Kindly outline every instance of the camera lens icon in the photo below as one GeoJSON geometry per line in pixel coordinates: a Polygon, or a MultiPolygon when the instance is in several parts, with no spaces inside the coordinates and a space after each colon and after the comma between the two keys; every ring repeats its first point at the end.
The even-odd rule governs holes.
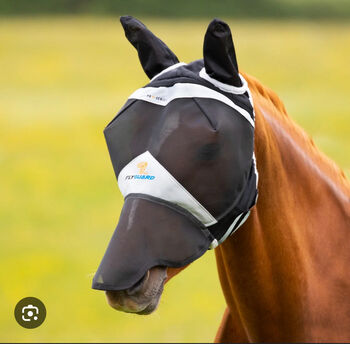
{"type": "Polygon", "coordinates": [[[23,299],[18,302],[15,308],[15,318],[18,324],[25,328],[33,329],[41,325],[44,321],[46,317],[46,309],[44,304],[39,299],[32,297],[28,297],[23,299]]]}
{"type": "Polygon", "coordinates": [[[30,321],[34,320],[34,321],[38,320],[39,308],[33,305],[29,304],[28,306],[24,306],[22,309],[22,320],[27,322],[30,321]]]}

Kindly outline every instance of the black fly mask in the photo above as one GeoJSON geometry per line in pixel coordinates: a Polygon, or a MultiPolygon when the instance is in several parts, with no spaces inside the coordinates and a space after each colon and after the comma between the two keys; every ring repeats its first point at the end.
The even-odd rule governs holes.
{"type": "Polygon", "coordinates": [[[204,42],[204,59],[187,64],[181,63],[166,45],[137,20],[131,17],[122,17],[121,21],[127,38],[137,50],[143,69],[151,80],[149,84],[135,91],[104,131],[111,159],[121,192],[125,200],[118,224],[93,281],[93,288],[105,290],[121,290],[129,288],[139,281],[149,269],[155,266],[180,267],[189,264],[211,249],[220,244],[240,226],[244,223],[257,199],[257,174],[254,155],[254,113],[252,100],[247,83],[239,73],[231,33],[228,25],[219,20],[213,20],[207,30],[204,42]]]}

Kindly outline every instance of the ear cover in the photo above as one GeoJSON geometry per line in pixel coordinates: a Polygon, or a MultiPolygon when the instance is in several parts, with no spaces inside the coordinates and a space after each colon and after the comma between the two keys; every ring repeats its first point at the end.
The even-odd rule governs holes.
{"type": "Polygon", "coordinates": [[[230,29],[226,23],[218,19],[214,19],[209,25],[204,40],[203,54],[204,56],[204,63],[207,74],[211,77],[221,82],[238,87],[243,86],[238,73],[238,68],[234,46],[230,29]]]}
{"type": "Polygon", "coordinates": [[[125,36],[129,41],[137,50],[141,64],[145,72],[150,79],[165,69],[179,62],[178,58],[176,56],[165,44],[165,43],[158,38],[141,22],[131,16],[122,16],[120,20],[125,32],[125,36]]]}

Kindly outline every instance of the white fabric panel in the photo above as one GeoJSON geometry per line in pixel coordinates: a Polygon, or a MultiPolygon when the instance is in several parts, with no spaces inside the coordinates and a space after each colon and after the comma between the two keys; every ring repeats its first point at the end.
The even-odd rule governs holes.
{"type": "Polygon", "coordinates": [[[207,227],[218,222],[217,221],[178,181],[155,159],[149,151],[146,151],[129,162],[121,171],[118,177],[118,184],[121,192],[124,197],[131,193],[140,193],[150,195],[176,204],[190,212],[193,215],[207,227]]]}
{"type": "Polygon", "coordinates": [[[241,78],[242,86],[238,87],[224,83],[210,77],[206,72],[205,68],[202,68],[200,72],[199,73],[200,77],[201,77],[209,82],[218,88],[225,92],[235,94],[243,94],[249,90],[247,82],[241,74],[239,74],[240,80],[241,78]]]}
{"type": "Polygon", "coordinates": [[[237,111],[254,127],[254,122],[249,113],[245,110],[237,105],[232,101],[228,98],[222,94],[207,87],[201,85],[189,83],[178,83],[170,87],[149,87],[141,88],[132,93],[129,99],[137,99],[163,106],[165,106],[170,102],[175,99],[182,98],[208,98],[217,100],[231,107],[237,111]]]}

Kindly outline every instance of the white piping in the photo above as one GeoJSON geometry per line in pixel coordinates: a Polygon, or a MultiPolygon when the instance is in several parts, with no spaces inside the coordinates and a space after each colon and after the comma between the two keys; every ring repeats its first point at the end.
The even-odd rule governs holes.
{"type": "Polygon", "coordinates": [[[206,80],[212,84],[216,87],[225,92],[235,94],[243,94],[249,90],[247,82],[241,74],[239,74],[240,80],[241,78],[242,86],[240,87],[235,87],[235,86],[224,83],[221,82],[209,76],[206,71],[203,67],[199,73],[199,76],[206,80]]]}
{"type": "Polygon", "coordinates": [[[258,188],[258,184],[259,174],[257,169],[256,162],[255,152],[253,152],[253,158],[252,156],[253,161],[255,176],[256,174],[256,188],[258,188]]]}
{"type": "Polygon", "coordinates": [[[129,99],[137,99],[163,106],[165,106],[173,100],[180,98],[208,98],[217,100],[231,107],[241,114],[253,127],[255,126],[254,121],[248,112],[236,104],[231,100],[227,97],[220,93],[207,87],[201,85],[189,83],[177,83],[170,87],[150,87],[140,88],[130,95],[129,99]]]}
{"type": "MultiPolygon", "coordinates": [[[[232,230],[238,221],[242,216],[242,214],[238,215],[233,222],[225,233],[221,238],[218,243],[220,244],[226,240],[229,235],[233,234],[232,230]]],[[[240,224],[239,225],[234,231],[234,232],[245,222],[248,217],[250,213],[250,211],[248,211],[248,212],[244,217],[240,224]]]]}
{"type": "Polygon", "coordinates": [[[187,64],[183,62],[179,62],[173,65],[168,67],[159,73],[154,76],[150,81],[151,82],[157,78],[161,75],[169,71],[177,68],[181,66],[185,65],[187,64]]]}

